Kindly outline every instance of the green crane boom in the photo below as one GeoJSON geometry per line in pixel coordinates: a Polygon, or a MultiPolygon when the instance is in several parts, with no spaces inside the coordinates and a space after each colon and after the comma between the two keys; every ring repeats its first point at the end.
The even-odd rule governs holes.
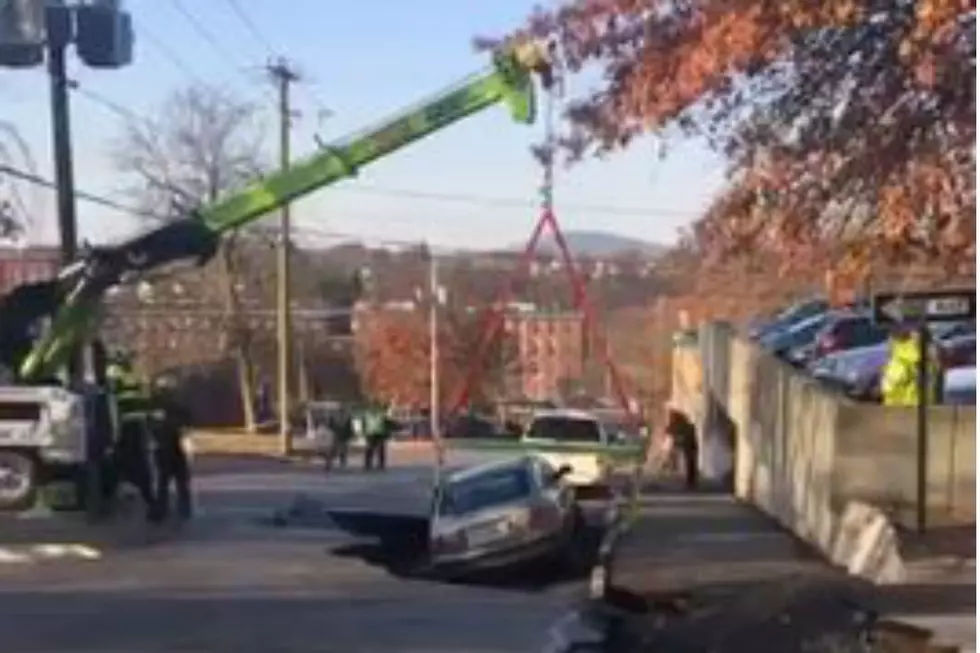
{"type": "Polygon", "coordinates": [[[546,51],[535,43],[495,52],[492,71],[469,79],[387,122],[323,149],[315,155],[192,214],[116,246],[92,250],[82,260],[64,269],[51,287],[47,287],[42,310],[11,309],[27,302],[0,304],[5,313],[1,347],[13,348],[10,342],[21,342],[41,324],[40,338],[31,338],[24,354],[15,356],[8,351],[1,352],[26,383],[53,376],[64,366],[71,351],[86,338],[95,325],[104,294],[109,288],[147,271],[178,260],[197,259],[201,264],[213,257],[222,236],[256,220],[287,203],[340,180],[356,175],[359,168],[483,109],[501,102],[507,105],[514,120],[528,125],[535,121],[535,74],[540,75],[543,86],[550,86],[550,69],[546,51]],[[18,313],[17,319],[10,321],[11,313],[18,313]]]}

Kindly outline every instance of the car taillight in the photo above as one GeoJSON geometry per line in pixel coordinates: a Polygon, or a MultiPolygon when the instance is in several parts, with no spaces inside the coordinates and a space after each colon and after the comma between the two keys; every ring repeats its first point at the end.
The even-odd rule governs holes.
{"type": "Polygon", "coordinates": [[[433,541],[433,553],[440,554],[447,554],[458,553],[466,550],[468,545],[465,533],[461,531],[437,536],[433,541]]]}
{"type": "Polygon", "coordinates": [[[553,505],[536,505],[531,508],[529,514],[529,527],[533,530],[548,530],[557,527],[561,520],[558,510],[553,505]]]}

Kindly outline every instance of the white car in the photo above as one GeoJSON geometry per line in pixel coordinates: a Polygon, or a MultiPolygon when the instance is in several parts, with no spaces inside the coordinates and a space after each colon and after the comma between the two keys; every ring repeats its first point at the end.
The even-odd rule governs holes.
{"type": "Polygon", "coordinates": [[[568,468],[556,468],[537,455],[525,455],[515,459],[491,463],[451,473],[435,488],[429,524],[429,557],[434,570],[447,575],[461,575],[479,570],[550,558],[572,563],[577,560],[578,547],[575,536],[582,522],[571,488],[563,481],[568,468]]]}
{"type": "Polygon", "coordinates": [[[943,387],[943,403],[961,405],[976,405],[976,367],[959,367],[946,370],[943,387]]]}
{"type": "Polygon", "coordinates": [[[521,441],[533,449],[534,445],[541,445],[542,449],[536,452],[557,468],[567,465],[571,470],[566,479],[569,484],[578,488],[607,488],[611,469],[604,455],[594,451],[576,451],[575,448],[600,447],[609,445],[610,437],[596,416],[582,410],[557,409],[535,413],[521,441]]]}

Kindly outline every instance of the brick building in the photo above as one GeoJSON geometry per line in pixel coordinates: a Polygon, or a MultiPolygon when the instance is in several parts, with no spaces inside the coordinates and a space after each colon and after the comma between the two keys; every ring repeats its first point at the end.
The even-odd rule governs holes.
{"type": "Polygon", "coordinates": [[[60,257],[58,249],[53,247],[29,247],[25,248],[11,247],[0,247],[0,294],[4,294],[20,284],[43,280],[53,276],[58,272],[60,257]]]}
{"type": "Polygon", "coordinates": [[[516,384],[524,398],[536,401],[554,399],[566,393],[568,382],[580,382],[584,374],[585,335],[583,314],[576,312],[558,312],[519,311],[508,314],[504,327],[517,343],[519,359],[519,379],[516,384]]]}

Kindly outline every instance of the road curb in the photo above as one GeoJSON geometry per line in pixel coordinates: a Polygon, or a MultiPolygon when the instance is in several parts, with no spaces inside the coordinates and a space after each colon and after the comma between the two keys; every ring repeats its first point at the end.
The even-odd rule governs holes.
{"type": "Polygon", "coordinates": [[[610,587],[612,567],[616,549],[619,539],[628,532],[633,522],[629,501],[619,500],[611,503],[604,516],[605,532],[598,551],[597,560],[590,573],[588,597],[592,602],[604,602],[610,587]]]}

